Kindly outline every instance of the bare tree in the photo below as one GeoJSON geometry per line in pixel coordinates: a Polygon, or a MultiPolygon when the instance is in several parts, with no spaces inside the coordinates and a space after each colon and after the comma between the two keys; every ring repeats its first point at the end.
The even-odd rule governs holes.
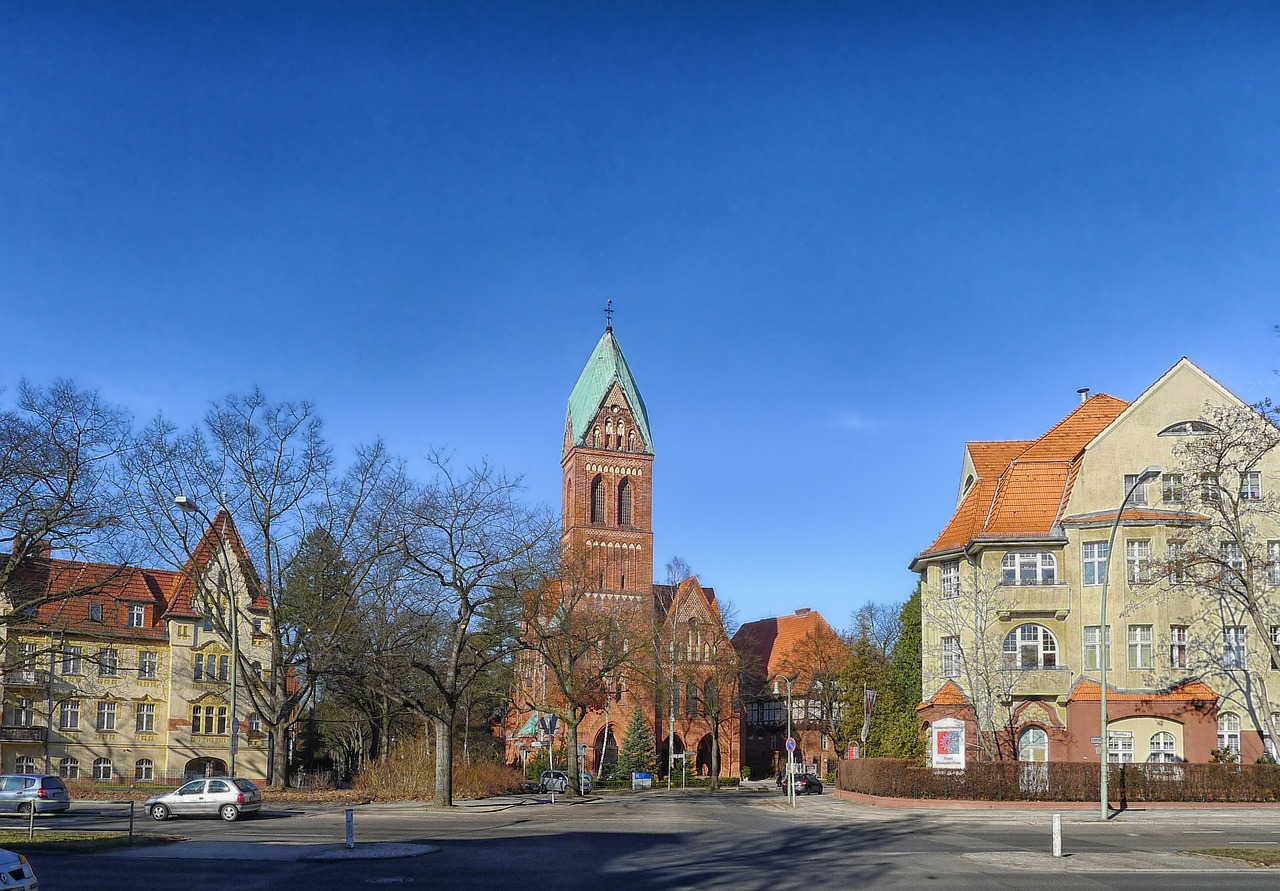
{"type": "Polygon", "coordinates": [[[425,648],[413,657],[412,666],[426,676],[430,693],[416,702],[434,725],[436,768],[435,805],[452,805],[453,731],[467,690],[481,678],[512,655],[520,616],[520,594],[528,580],[545,577],[544,562],[557,541],[557,525],[545,510],[525,508],[517,499],[521,484],[484,464],[461,472],[454,470],[447,457],[437,452],[430,457],[438,476],[411,500],[402,539],[407,605],[432,632],[425,648]]]}
{"type": "MultiPolygon", "coordinates": [[[[1007,604],[1008,593],[1000,585],[1000,576],[968,564],[969,571],[954,596],[932,596],[922,602],[923,623],[940,637],[925,665],[939,666],[940,676],[924,677],[926,687],[951,679],[961,687],[971,706],[977,727],[978,749],[985,760],[999,760],[1012,753],[1012,694],[1018,674],[1007,664],[1004,649],[1005,633],[1000,624],[1000,616],[1007,604]]],[[[931,648],[926,641],[925,652],[931,648]]]]}
{"type": "Polygon", "coordinates": [[[781,673],[794,677],[793,686],[802,716],[797,723],[800,727],[825,733],[832,739],[836,753],[843,752],[849,736],[845,724],[846,702],[853,694],[846,689],[845,678],[852,655],[851,648],[833,629],[823,624],[808,633],[792,647],[781,663],[781,673]]]}

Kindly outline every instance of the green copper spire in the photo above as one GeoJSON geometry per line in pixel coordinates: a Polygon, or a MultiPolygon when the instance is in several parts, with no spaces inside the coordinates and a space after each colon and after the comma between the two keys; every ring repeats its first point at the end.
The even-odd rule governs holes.
{"type": "Polygon", "coordinates": [[[612,327],[608,326],[589,358],[570,395],[568,403],[568,421],[574,446],[587,445],[587,436],[605,399],[615,383],[621,387],[644,442],[643,453],[653,454],[653,445],[645,404],[627,363],[613,335],[612,327]]]}

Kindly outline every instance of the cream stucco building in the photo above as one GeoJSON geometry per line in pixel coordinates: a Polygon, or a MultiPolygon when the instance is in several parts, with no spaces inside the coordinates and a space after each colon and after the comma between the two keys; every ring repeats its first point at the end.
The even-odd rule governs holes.
{"type": "Polygon", "coordinates": [[[1189,469],[1187,449],[1193,438],[1217,435],[1209,420],[1217,407],[1245,409],[1241,401],[1184,357],[1132,402],[1082,391],[1079,405],[1038,439],[966,444],[955,512],[941,533],[911,564],[922,580],[923,646],[923,722],[962,717],[970,749],[982,755],[1037,760],[1097,761],[1100,756],[1100,662],[1107,653],[1110,756],[1115,761],[1208,761],[1214,749],[1232,749],[1248,762],[1270,749],[1266,725],[1280,710],[1280,672],[1273,668],[1271,642],[1280,639],[1280,534],[1273,507],[1280,488],[1280,455],[1273,449],[1245,468],[1224,469],[1215,488],[1189,469]],[[1255,580],[1264,605],[1260,623],[1213,592],[1213,580],[1234,572],[1236,563],[1255,580]],[[1213,519],[1220,510],[1250,511],[1244,555],[1213,519]],[[1108,592],[1105,622],[1101,614],[1104,580],[1108,592]],[[1114,549],[1107,547],[1115,524],[1114,549]]]}

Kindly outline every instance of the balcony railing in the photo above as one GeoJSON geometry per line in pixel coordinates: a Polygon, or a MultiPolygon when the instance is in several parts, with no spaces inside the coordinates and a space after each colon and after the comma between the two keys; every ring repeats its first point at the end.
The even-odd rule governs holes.
{"type": "Polygon", "coordinates": [[[44,743],[47,736],[47,728],[43,726],[0,726],[0,742],[13,743],[44,743]]]}
{"type": "Polygon", "coordinates": [[[46,686],[50,674],[45,670],[33,669],[11,669],[3,673],[3,681],[6,686],[18,687],[25,686],[46,686]]]}

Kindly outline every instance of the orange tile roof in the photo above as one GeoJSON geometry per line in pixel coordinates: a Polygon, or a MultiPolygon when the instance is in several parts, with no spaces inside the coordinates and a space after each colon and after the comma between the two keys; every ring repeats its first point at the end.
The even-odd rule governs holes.
{"type": "MultiPolygon", "coordinates": [[[[1185,511],[1168,511],[1148,509],[1130,509],[1123,510],[1122,520],[1126,522],[1141,522],[1146,521],[1166,523],[1176,522],[1199,523],[1207,522],[1211,519],[1206,515],[1185,511]]],[[[1114,522],[1117,512],[1113,510],[1086,514],[1074,515],[1062,518],[1061,523],[1073,525],[1096,524],[1109,524],[1114,522]]]]}
{"type": "Polygon", "coordinates": [[[980,477],[964,496],[952,517],[937,538],[920,556],[959,549],[980,538],[1046,537],[1053,534],[1074,483],[1085,446],[1126,408],[1128,403],[1103,393],[1087,399],[1045,434],[1032,441],[969,442],[965,445],[980,477]]]}
{"type": "Polygon", "coordinates": [[[194,582],[214,558],[220,534],[225,536],[231,551],[249,588],[250,598],[249,609],[256,611],[267,611],[268,605],[255,569],[232,517],[226,509],[219,509],[181,572],[175,574],[176,578],[166,594],[170,600],[166,616],[197,617],[202,614],[193,605],[194,582]]]}
{"type": "MultiPolygon", "coordinates": [[[[1201,681],[1194,680],[1176,686],[1166,691],[1152,692],[1132,692],[1115,690],[1108,685],[1108,701],[1125,702],[1211,701],[1216,701],[1219,697],[1209,686],[1201,681]]],[[[1093,702],[1100,701],[1101,695],[1099,682],[1081,678],[1076,684],[1067,701],[1093,702]]]]}
{"type": "Polygon", "coordinates": [[[767,677],[786,671],[789,659],[799,644],[812,633],[827,636],[847,651],[839,636],[818,611],[806,608],[797,610],[794,614],[747,623],[741,626],[730,641],[743,659],[748,671],[756,676],[767,677]]]}
{"type": "Polygon", "coordinates": [[[968,705],[969,701],[960,688],[954,681],[948,680],[943,685],[928,701],[920,703],[917,707],[917,711],[936,706],[957,706],[968,705]]]}

